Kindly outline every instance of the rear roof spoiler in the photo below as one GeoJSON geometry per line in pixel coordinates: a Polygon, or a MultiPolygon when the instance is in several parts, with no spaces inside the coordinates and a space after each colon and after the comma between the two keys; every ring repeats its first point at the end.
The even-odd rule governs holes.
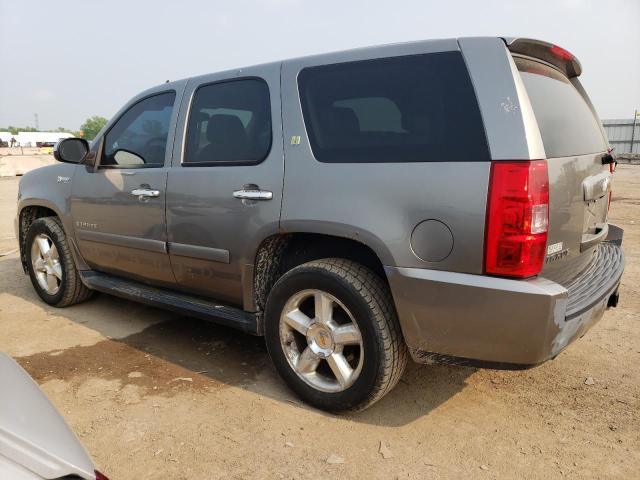
{"type": "Polygon", "coordinates": [[[578,77],[582,72],[582,68],[580,63],[576,57],[566,50],[556,45],[546,42],[538,40],[525,38],[503,38],[507,47],[512,53],[524,55],[542,60],[554,66],[561,71],[568,77],[578,77]]]}

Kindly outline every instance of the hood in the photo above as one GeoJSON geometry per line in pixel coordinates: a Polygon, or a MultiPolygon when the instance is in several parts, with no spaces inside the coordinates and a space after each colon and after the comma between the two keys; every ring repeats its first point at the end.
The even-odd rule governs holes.
{"type": "Polygon", "coordinates": [[[0,352],[0,416],[0,461],[2,456],[45,479],[55,479],[69,475],[76,475],[86,479],[95,479],[93,462],[79,441],[61,416],[33,380],[15,361],[5,354],[0,352]]]}

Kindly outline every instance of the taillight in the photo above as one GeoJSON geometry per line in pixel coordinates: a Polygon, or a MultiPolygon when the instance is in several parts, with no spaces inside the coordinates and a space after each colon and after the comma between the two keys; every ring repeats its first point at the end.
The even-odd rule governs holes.
{"type": "Polygon", "coordinates": [[[485,246],[485,274],[523,278],[530,277],[539,273],[544,262],[549,221],[549,182],[546,161],[492,161],[488,197],[485,246]]]}
{"type": "MultiPolygon", "coordinates": [[[[607,152],[611,159],[611,161],[609,164],[609,170],[612,175],[615,171],[617,165],[617,161],[615,159],[612,155],[614,148],[610,147],[609,147],[607,152]]],[[[612,191],[610,188],[608,196],[608,202],[607,211],[609,212],[612,199],[612,191]]]]}
{"type": "Polygon", "coordinates": [[[94,473],[95,473],[96,480],[109,480],[105,475],[100,472],[96,470],[94,473]]]}
{"type": "Polygon", "coordinates": [[[550,53],[559,58],[566,61],[571,61],[575,58],[574,55],[565,49],[556,45],[552,45],[549,49],[550,53]]]}

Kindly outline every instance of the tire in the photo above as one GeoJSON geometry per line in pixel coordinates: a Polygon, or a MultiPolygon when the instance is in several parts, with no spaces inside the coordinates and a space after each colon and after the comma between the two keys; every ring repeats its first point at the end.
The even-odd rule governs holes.
{"type": "Polygon", "coordinates": [[[360,264],[344,259],[329,258],[306,263],[290,270],[277,281],[270,292],[265,309],[265,333],[267,348],[277,370],[289,387],[305,402],[320,409],[335,412],[363,410],[382,398],[397,384],[406,366],[408,355],[389,288],[375,273],[360,264]]]}
{"type": "Polygon", "coordinates": [[[91,297],[93,292],[83,284],[77,271],[63,227],[57,217],[44,217],[36,220],[31,224],[26,236],[24,247],[26,256],[28,272],[33,286],[40,297],[47,304],[58,307],[65,307],[83,302],[91,297]],[[47,244],[49,248],[49,255],[45,253],[47,244]]]}

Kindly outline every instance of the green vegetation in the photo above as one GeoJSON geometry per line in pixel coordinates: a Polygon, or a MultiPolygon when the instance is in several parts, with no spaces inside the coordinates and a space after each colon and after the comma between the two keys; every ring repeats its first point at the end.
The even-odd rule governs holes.
{"type": "Polygon", "coordinates": [[[106,118],[99,116],[94,116],[89,118],[81,125],[80,130],[80,136],[88,140],[93,140],[97,134],[106,124],[108,120],[106,118]]]}
{"type": "MultiPolygon", "coordinates": [[[[56,129],[42,130],[40,131],[55,132],[62,132],[69,133],[77,137],[81,137],[91,141],[108,121],[106,118],[99,116],[92,116],[85,121],[80,128],[80,130],[73,130],[63,127],[59,127],[56,129]]],[[[0,131],[7,131],[16,136],[19,132],[34,132],[39,131],[35,128],[30,126],[22,127],[9,126],[7,127],[0,127],[0,131]]]]}
{"type": "MultiPolygon", "coordinates": [[[[16,135],[20,132],[34,132],[38,131],[36,128],[28,126],[26,127],[19,127],[10,126],[6,127],[0,127],[0,131],[9,131],[12,135],[16,135]]],[[[59,127],[54,130],[41,130],[39,131],[52,132],[61,132],[70,133],[75,136],[79,136],[80,131],[71,130],[63,127],[59,127]]]]}
{"type": "Polygon", "coordinates": [[[10,126],[6,127],[0,127],[0,131],[9,131],[12,135],[16,135],[20,132],[33,132],[37,131],[37,129],[33,127],[19,127],[10,126]]]}

